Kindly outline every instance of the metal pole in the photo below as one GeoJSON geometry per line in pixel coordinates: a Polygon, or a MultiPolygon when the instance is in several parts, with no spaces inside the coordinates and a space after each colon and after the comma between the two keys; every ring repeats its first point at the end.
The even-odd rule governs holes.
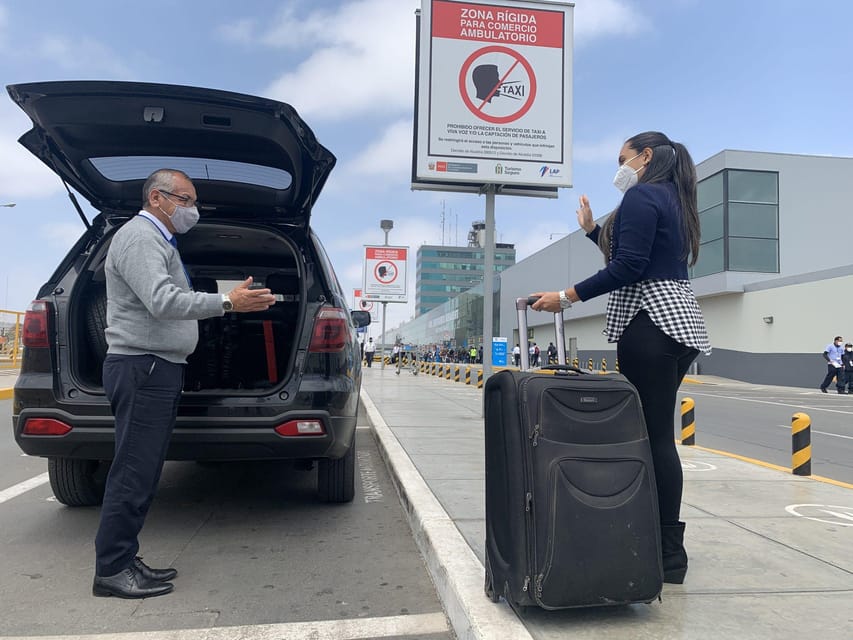
{"type": "MultiPolygon", "coordinates": [[[[385,348],[386,314],[387,308],[387,301],[382,301],[382,320],[381,337],[380,352],[381,370],[385,370],[385,360],[384,356],[385,348]]],[[[385,236],[384,246],[388,246],[388,236],[390,229],[383,229],[385,236]]]]}
{"type": "Polygon", "coordinates": [[[492,372],[492,357],[494,283],[495,241],[495,185],[487,185],[485,192],[486,199],[485,236],[485,249],[483,291],[483,379],[488,379],[492,372]]]}

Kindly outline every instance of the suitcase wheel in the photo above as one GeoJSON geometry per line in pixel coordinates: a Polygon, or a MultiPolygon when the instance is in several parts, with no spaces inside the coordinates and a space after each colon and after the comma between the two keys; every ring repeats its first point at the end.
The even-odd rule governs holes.
{"type": "Polygon", "coordinates": [[[487,563],[485,570],[485,585],[484,589],[487,596],[493,603],[498,603],[500,600],[500,596],[496,592],[494,588],[493,581],[490,569],[487,563]]]}

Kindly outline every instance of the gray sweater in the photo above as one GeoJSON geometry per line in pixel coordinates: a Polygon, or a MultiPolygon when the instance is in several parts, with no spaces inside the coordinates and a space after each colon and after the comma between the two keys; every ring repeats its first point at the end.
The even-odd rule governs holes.
{"type": "Polygon", "coordinates": [[[224,315],[221,294],[192,292],[178,252],[151,221],[137,215],[126,223],[114,236],[108,251],[106,262],[107,312],[107,327],[105,331],[109,354],[130,355],[152,354],[175,363],[183,363],[196,346],[198,338],[198,319],[224,315]]]}

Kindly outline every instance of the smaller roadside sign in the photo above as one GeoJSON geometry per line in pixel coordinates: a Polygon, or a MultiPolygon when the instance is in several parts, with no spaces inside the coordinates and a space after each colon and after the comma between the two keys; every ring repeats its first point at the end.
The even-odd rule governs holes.
{"type": "Polygon", "coordinates": [[[507,366],[507,352],[508,338],[504,337],[492,337],[492,364],[495,366],[507,366]]]}
{"type": "Polygon", "coordinates": [[[377,306],[375,302],[370,300],[366,300],[363,298],[362,289],[358,288],[359,289],[353,289],[353,300],[352,309],[355,310],[369,311],[371,318],[371,322],[378,322],[378,317],[377,306]]]}
{"type": "Polygon", "coordinates": [[[365,255],[363,269],[363,279],[362,296],[364,301],[371,302],[407,302],[407,271],[408,247],[383,246],[365,246],[365,255]]]}

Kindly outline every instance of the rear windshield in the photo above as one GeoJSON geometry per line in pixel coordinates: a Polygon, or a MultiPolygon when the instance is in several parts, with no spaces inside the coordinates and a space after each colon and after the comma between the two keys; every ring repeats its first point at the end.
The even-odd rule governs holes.
{"type": "Polygon", "coordinates": [[[131,180],[143,180],[156,170],[164,168],[178,169],[184,172],[193,180],[211,180],[232,182],[265,187],[280,190],[288,189],[292,182],[291,174],[281,169],[225,160],[166,156],[126,156],[124,157],[107,157],[91,158],[90,162],[108,180],[119,182],[131,180]]]}

